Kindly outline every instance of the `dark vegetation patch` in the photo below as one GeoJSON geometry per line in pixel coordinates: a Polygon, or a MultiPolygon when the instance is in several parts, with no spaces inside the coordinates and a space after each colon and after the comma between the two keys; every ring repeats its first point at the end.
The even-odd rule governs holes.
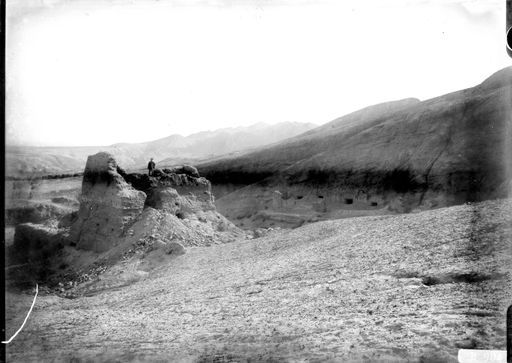
{"type": "Polygon", "coordinates": [[[351,198],[345,198],[344,203],[347,204],[353,204],[353,199],[351,198]]]}
{"type": "Polygon", "coordinates": [[[376,202],[371,202],[371,206],[378,206],[378,203],[376,202]]]}

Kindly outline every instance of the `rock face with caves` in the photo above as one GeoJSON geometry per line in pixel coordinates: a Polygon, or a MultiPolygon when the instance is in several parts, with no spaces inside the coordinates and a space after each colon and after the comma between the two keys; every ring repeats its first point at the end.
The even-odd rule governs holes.
{"type": "Polygon", "coordinates": [[[212,182],[217,201],[217,208],[227,217],[245,227],[251,225],[261,226],[257,219],[262,215],[267,216],[267,220],[279,225],[278,220],[285,212],[288,217],[299,217],[308,222],[316,218],[329,219],[389,213],[400,213],[505,197],[510,194],[512,182],[512,66],[494,74],[479,85],[427,100],[407,99],[371,106],[344,116],[302,134],[248,153],[221,158],[198,165],[199,171],[212,182]],[[283,201],[276,204],[273,193],[276,189],[281,192],[283,201]]]}

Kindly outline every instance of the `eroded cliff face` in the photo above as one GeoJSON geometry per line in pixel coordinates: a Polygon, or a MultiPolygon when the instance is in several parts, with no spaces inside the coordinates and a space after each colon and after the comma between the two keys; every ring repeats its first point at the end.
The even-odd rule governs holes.
{"type": "Polygon", "coordinates": [[[118,165],[112,154],[101,152],[88,157],[83,178],[79,210],[50,225],[20,224],[16,227],[13,246],[10,252],[11,264],[28,264],[40,266],[42,268],[14,272],[19,281],[45,281],[50,277],[76,275],[78,267],[82,272],[101,262],[112,265],[123,259],[140,259],[149,253],[165,256],[184,254],[186,246],[204,246],[229,242],[245,237],[245,233],[217,212],[211,192],[211,184],[207,179],[200,177],[196,169],[190,166],[161,170],[157,169],[152,176],[136,173],[128,174],[118,165]]]}
{"type": "Polygon", "coordinates": [[[71,227],[71,237],[76,243],[78,248],[100,252],[105,252],[118,245],[123,244],[135,234],[147,237],[153,235],[152,231],[159,231],[157,239],[164,244],[171,239],[174,226],[182,231],[180,242],[184,244],[197,245],[219,241],[225,242],[240,234],[239,230],[216,211],[210,183],[207,179],[200,177],[198,171],[194,167],[186,166],[170,169],[156,169],[152,175],[136,173],[126,173],[117,163],[112,155],[104,152],[89,157],[84,173],[82,192],[77,220],[71,227]],[[153,212],[142,213],[146,209],[156,210],[153,212]],[[189,228],[189,238],[185,237],[189,228]],[[197,231],[205,237],[198,236],[197,231]],[[161,221],[167,221],[162,226],[161,221]]]}
{"type": "Polygon", "coordinates": [[[128,184],[122,176],[117,172],[118,166],[113,155],[103,152],[88,157],[84,173],[80,203],[77,220],[71,227],[71,238],[76,244],[78,248],[100,252],[106,251],[116,245],[128,226],[140,215],[144,207],[146,196],[144,192],[137,190],[128,184]]]}

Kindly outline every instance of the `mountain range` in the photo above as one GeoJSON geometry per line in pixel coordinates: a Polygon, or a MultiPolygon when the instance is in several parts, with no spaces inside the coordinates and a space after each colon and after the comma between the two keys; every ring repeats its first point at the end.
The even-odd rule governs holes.
{"type": "Polygon", "coordinates": [[[277,142],[286,138],[295,136],[311,129],[317,125],[310,123],[286,122],[275,124],[259,123],[245,127],[224,128],[212,131],[199,132],[188,136],[174,135],[152,141],[140,143],[119,143],[107,146],[57,147],[6,146],[6,176],[28,176],[77,172],[82,171],[88,156],[101,151],[106,151],[112,153],[123,167],[130,168],[144,168],[149,158],[153,157],[159,166],[165,166],[184,163],[193,163],[222,155],[243,151],[277,142]]]}

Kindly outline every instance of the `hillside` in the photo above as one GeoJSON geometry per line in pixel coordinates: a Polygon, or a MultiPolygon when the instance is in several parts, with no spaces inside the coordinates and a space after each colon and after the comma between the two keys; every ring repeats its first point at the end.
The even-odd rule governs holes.
{"type": "Polygon", "coordinates": [[[400,212],[418,208],[430,208],[506,196],[510,189],[512,150],[512,67],[499,71],[477,86],[424,101],[409,99],[372,106],[345,116],[295,137],[251,153],[200,164],[197,168],[212,182],[222,213],[232,218],[239,218],[262,211],[304,214],[302,210],[320,209],[322,213],[331,212],[345,208],[373,210],[384,206],[400,212]],[[277,189],[282,195],[282,208],[272,208],[272,194],[277,189]]]}
{"type": "MultiPolygon", "coordinates": [[[[101,361],[274,361],[389,361],[456,362],[458,348],[489,349],[505,349],[505,311],[511,299],[512,234],[512,204],[510,200],[496,200],[411,214],[345,219],[310,224],[294,230],[277,232],[264,238],[207,247],[189,247],[186,254],[170,259],[157,251],[144,255],[137,264],[124,261],[102,275],[100,289],[84,291],[72,300],[41,292],[25,328],[7,348],[8,361],[68,361],[73,359],[101,361]]],[[[7,292],[6,335],[10,336],[20,326],[32,301],[33,293],[23,294],[7,292]]]]}
{"type": "Polygon", "coordinates": [[[283,122],[273,125],[261,123],[246,127],[228,128],[202,132],[187,136],[173,135],[160,139],[143,143],[119,143],[108,146],[90,147],[34,147],[8,146],[6,152],[6,175],[11,176],[23,176],[70,173],[82,170],[85,165],[87,156],[102,151],[111,152],[126,168],[139,168],[145,166],[150,157],[154,157],[161,167],[186,163],[195,163],[200,160],[204,160],[225,154],[241,151],[270,144],[302,133],[313,128],[314,124],[291,122],[283,122]]]}

